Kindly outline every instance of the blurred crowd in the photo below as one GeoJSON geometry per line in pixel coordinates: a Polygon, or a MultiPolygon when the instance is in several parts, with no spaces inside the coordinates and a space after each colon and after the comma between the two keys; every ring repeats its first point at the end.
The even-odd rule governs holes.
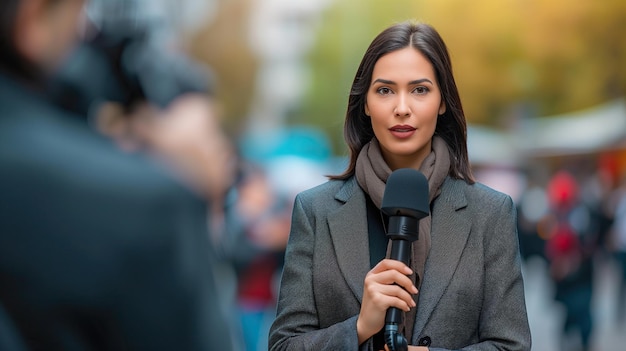
{"type": "Polygon", "coordinates": [[[599,274],[610,265],[617,266],[620,273],[617,296],[616,323],[625,327],[626,305],[626,263],[625,258],[626,246],[626,178],[620,175],[616,168],[603,166],[601,162],[591,167],[579,167],[583,162],[573,162],[544,172],[538,171],[545,162],[538,162],[534,170],[528,172],[528,182],[518,202],[518,228],[522,255],[525,260],[539,258],[546,263],[548,275],[553,284],[553,301],[563,308],[565,313],[561,333],[557,338],[560,350],[591,350],[593,345],[592,338],[597,323],[594,319],[593,302],[599,274]]]}

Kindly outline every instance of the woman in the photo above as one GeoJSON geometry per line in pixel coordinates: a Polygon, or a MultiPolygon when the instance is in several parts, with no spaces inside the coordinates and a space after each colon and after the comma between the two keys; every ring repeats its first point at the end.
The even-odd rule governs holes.
{"type": "Polygon", "coordinates": [[[278,305],[277,317],[270,331],[270,350],[379,350],[385,348],[382,333],[386,310],[393,306],[407,312],[403,330],[411,350],[469,349],[474,350],[529,350],[531,342],[526,310],[513,202],[510,197],[474,182],[469,165],[466,142],[466,123],[446,47],[438,33],[429,25],[406,22],[389,27],[377,36],[367,50],[357,72],[350,94],[345,124],[345,136],[351,152],[348,169],[325,184],[299,194],[296,198],[278,305]],[[414,167],[428,178],[431,215],[420,221],[420,239],[413,243],[410,267],[385,257],[388,247],[384,229],[387,224],[380,210],[386,179],[393,170],[414,167]]]}

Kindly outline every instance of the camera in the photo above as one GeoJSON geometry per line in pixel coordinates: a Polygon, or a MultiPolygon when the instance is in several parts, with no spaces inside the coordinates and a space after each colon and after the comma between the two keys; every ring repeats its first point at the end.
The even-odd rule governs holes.
{"type": "Polygon", "coordinates": [[[208,69],[185,55],[179,50],[168,47],[154,37],[149,26],[140,27],[127,25],[121,22],[114,25],[110,25],[95,29],[80,42],[49,86],[51,95],[58,105],[79,115],[89,117],[101,102],[117,102],[130,111],[137,102],[148,102],[163,108],[178,96],[190,92],[212,94],[210,83],[211,77],[208,69]]]}

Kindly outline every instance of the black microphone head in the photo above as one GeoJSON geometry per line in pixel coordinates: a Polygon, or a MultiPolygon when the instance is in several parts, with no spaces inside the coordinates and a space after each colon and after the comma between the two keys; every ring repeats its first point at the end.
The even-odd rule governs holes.
{"type": "Polygon", "coordinates": [[[404,168],[393,171],[387,180],[383,198],[381,210],[388,216],[407,216],[419,219],[426,217],[429,213],[429,193],[428,182],[425,176],[420,172],[414,169],[408,168],[404,168]]]}

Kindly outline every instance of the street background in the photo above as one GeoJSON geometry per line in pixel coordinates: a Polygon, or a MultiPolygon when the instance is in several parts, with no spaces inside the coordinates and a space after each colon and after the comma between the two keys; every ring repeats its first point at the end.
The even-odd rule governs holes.
{"type": "Polygon", "coordinates": [[[93,0],[92,17],[103,24],[119,15],[145,26],[158,43],[166,42],[205,68],[216,116],[235,152],[232,158],[236,163],[231,190],[225,200],[224,231],[217,240],[238,253],[218,272],[228,295],[238,312],[235,318],[246,350],[267,350],[267,331],[275,313],[276,291],[289,229],[289,219],[295,194],[325,181],[325,175],[341,173],[345,166],[347,152],[343,138],[343,123],[349,89],[360,59],[373,36],[392,23],[414,19],[432,24],[440,32],[448,46],[467,121],[469,155],[477,180],[510,195],[518,206],[529,318],[533,336],[533,351],[575,351],[580,340],[575,323],[567,343],[561,343],[566,310],[590,330],[590,349],[597,351],[626,350],[626,324],[618,320],[626,312],[623,305],[626,262],[626,12],[626,1],[542,0],[400,0],[388,1],[362,0],[93,0]],[[565,248],[553,240],[563,218],[573,235],[565,248]],[[565,280],[549,266],[560,259],[570,260],[565,280]],[[561,298],[571,302],[568,308],[556,301],[557,289],[561,298]]]}

